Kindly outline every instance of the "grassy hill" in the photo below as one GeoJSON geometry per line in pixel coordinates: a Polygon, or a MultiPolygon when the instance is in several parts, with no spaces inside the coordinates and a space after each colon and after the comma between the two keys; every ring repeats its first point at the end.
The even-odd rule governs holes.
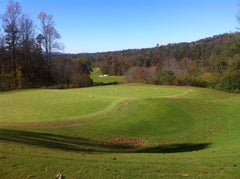
{"type": "Polygon", "coordinates": [[[98,83],[103,83],[103,84],[116,82],[119,83],[123,83],[124,79],[124,76],[108,76],[110,75],[104,76],[99,68],[95,68],[91,73],[90,77],[93,79],[93,82],[98,83]]]}
{"type": "Polygon", "coordinates": [[[172,87],[145,85],[119,85],[110,86],[63,90],[29,90],[0,93],[0,178],[26,178],[32,175],[36,178],[53,178],[59,171],[67,178],[181,178],[185,176],[192,178],[237,178],[240,174],[239,152],[240,146],[239,140],[240,114],[239,108],[240,102],[240,96],[208,89],[189,87],[172,87]]]}

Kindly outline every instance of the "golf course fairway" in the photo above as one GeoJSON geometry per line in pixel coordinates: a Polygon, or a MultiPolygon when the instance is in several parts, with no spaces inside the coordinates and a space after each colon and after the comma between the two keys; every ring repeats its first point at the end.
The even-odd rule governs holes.
{"type": "Polygon", "coordinates": [[[59,90],[35,89],[0,93],[0,178],[54,178],[59,172],[66,178],[200,178],[238,178],[240,174],[240,109],[240,96],[215,90],[191,87],[178,87],[132,84],[133,85],[117,85],[59,90]]]}

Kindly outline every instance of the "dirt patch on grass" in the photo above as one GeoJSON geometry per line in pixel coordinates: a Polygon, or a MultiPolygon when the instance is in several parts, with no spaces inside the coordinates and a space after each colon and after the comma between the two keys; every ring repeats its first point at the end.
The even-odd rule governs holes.
{"type": "Polygon", "coordinates": [[[146,144],[144,140],[140,138],[129,138],[119,137],[117,138],[116,138],[112,141],[106,142],[101,144],[101,146],[107,146],[123,148],[134,148],[139,147],[147,145],[146,144]]]}

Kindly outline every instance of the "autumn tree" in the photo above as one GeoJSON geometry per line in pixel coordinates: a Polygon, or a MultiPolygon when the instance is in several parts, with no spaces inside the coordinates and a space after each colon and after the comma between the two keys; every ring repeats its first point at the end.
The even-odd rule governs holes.
{"type": "Polygon", "coordinates": [[[4,54],[5,50],[4,45],[5,47],[4,38],[4,37],[1,33],[0,36],[0,75],[2,73],[4,66],[4,54]]]}
{"type": "Polygon", "coordinates": [[[39,21],[40,19],[42,37],[43,43],[43,47],[44,45],[46,55],[47,63],[48,67],[50,65],[52,56],[52,50],[55,49],[59,49],[60,47],[59,43],[56,41],[61,37],[59,33],[57,31],[55,27],[55,24],[53,20],[53,15],[49,14],[48,16],[45,12],[40,12],[40,13],[38,16],[39,21]]]}
{"type": "Polygon", "coordinates": [[[75,63],[73,75],[73,83],[77,84],[81,86],[88,86],[92,85],[92,81],[90,77],[90,72],[92,71],[91,67],[91,63],[86,59],[85,58],[81,59],[80,58],[76,58],[75,61],[75,63]]]}
{"type": "Polygon", "coordinates": [[[17,83],[16,79],[17,77],[17,73],[16,66],[17,66],[16,59],[16,49],[19,41],[20,33],[20,20],[22,12],[22,9],[19,3],[11,0],[8,3],[6,12],[5,13],[2,18],[3,20],[3,27],[5,34],[6,32],[5,38],[7,45],[9,51],[11,51],[12,57],[13,67],[15,79],[15,84],[17,87],[17,83]]]}
{"type": "Polygon", "coordinates": [[[28,75],[30,75],[31,65],[31,56],[30,54],[32,50],[34,47],[34,27],[33,22],[28,16],[24,15],[21,18],[21,33],[20,37],[22,48],[22,52],[27,65],[26,64],[27,70],[28,75]]]}

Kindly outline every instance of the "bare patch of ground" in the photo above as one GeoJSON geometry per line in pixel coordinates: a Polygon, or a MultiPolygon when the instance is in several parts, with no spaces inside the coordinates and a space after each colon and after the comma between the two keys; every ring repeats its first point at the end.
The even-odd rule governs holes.
{"type": "Polygon", "coordinates": [[[139,138],[131,138],[117,137],[119,138],[116,138],[112,141],[106,142],[100,145],[103,146],[114,146],[124,148],[132,148],[139,147],[147,145],[146,144],[143,139],[139,138]]]}

